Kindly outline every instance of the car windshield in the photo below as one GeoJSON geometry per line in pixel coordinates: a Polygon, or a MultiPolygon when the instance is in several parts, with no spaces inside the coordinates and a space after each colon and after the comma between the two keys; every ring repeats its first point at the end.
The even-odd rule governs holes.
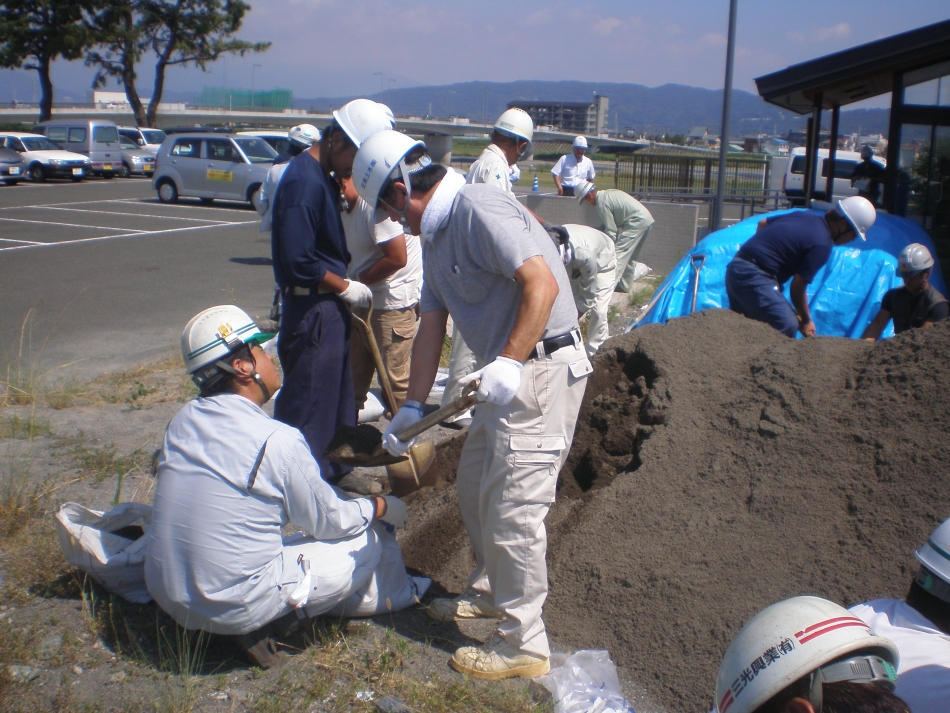
{"type": "Polygon", "coordinates": [[[22,137],[21,140],[28,151],[60,150],[60,148],[44,137],[22,137]]]}
{"type": "Polygon", "coordinates": [[[141,132],[148,144],[161,144],[166,137],[165,131],[157,130],[148,130],[142,129],[141,132]]]}
{"type": "Polygon", "coordinates": [[[252,163],[261,163],[272,162],[279,155],[264,139],[247,137],[245,138],[236,138],[235,141],[250,161],[252,163]]]}
{"type": "Polygon", "coordinates": [[[121,149],[135,150],[139,148],[133,141],[123,135],[119,139],[121,149]]]}

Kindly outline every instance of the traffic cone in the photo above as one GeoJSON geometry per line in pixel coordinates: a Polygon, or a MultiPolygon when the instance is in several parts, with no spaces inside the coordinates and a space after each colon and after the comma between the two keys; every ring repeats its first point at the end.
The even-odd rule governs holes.
{"type": "Polygon", "coordinates": [[[533,181],[532,192],[540,192],[538,174],[536,173],[535,172],[533,181]]]}

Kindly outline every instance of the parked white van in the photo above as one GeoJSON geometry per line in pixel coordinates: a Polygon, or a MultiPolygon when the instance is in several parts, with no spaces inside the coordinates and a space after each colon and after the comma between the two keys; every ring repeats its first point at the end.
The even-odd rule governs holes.
{"type": "MultiPolygon", "coordinates": [[[[818,155],[820,166],[813,188],[812,197],[817,200],[833,201],[835,199],[858,195],[858,188],[851,185],[851,177],[856,166],[862,161],[860,153],[840,150],[836,152],[835,167],[835,176],[833,184],[833,197],[830,199],[825,196],[829,153],[829,149],[819,149],[818,155]]],[[[783,192],[793,206],[804,206],[804,177],[806,150],[800,147],[792,150],[783,180],[783,192]]],[[[872,160],[886,168],[886,160],[876,155],[872,160]]]]}
{"type": "Polygon", "coordinates": [[[115,122],[104,120],[54,120],[39,123],[34,129],[35,133],[44,135],[53,143],[63,149],[88,156],[91,162],[90,174],[110,178],[123,173],[122,154],[120,148],[118,131],[115,122]]]}
{"type": "Polygon", "coordinates": [[[161,130],[147,127],[117,126],[120,137],[124,137],[136,144],[139,149],[148,151],[154,155],[158,150],[166,137],[165,132],[161,130]]]}

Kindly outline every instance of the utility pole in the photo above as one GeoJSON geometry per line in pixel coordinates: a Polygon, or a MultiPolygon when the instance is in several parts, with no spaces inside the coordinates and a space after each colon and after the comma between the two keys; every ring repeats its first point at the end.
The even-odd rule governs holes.
{"type": "Polygon", "coordinates": [[[729,23],[726,62],[725,80],[724,84],[720,138],[721,145],[719,159],[716,197],[710,221],[710,233],[719,229],[722,221],[727,157],[729,143],[728,139],[731,108],[731,94],[733,79],[737,6],[738,0],[730,0],[729,23]]]}
{"type": "Polygon", "coordinates": [[[397,81],[391,77],[387,82],[386,100],[384,103],[391,108],[390,102],[391,98],[391,86],[397,81]]]}
{"type": "Polygon", "coordinates": [[[383,94],[384,90],[383,85],[384,81],[383,72],[374,72],[373,76],[380,76],[380,86],[379,101],[382,102],[383,100],[383,94]]]}

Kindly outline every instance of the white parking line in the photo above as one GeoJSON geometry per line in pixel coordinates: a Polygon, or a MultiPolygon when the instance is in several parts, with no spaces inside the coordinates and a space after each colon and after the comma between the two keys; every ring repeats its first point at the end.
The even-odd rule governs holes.
{"type": "MultiPolygon", "coordinates": [[[[180,203],[164,204],[155,199],[151,199],[131,198],[133,199],[116,199],[100,201],[96,203],[105,202],[128,203],[133,202],[152,205],[163,205],[170,208],[177,207],[189,209],[208,210],[218,212],[235,212],[247,215],[252,212],[247,209],[224,208],[219,206],[206,206],[198,204],[180,203]]],[[[56,205],[72,205],[83,204],[82,200],[73,203],[53,204],[56,205]]],[[[233,202],[241,202],[235,199],[218,199],[221,200],[229,200],[233,202]]]]}
{"type": "MultiPolygon", "coordinates": [[[[212,225],[205,225],[153,231],[136,231],[123,234],[47,243],[37,243],[19,246],[0,248],[0,252],[41,248],[51,248],[60,246],[133,237],[138,238],[162,234],[200,230],[222,227],[230,227],[242,225],[257,224],[258,220],[239,222],[224,222],[212,225]]],[[[11,219],[1,219],[0,220],[13,220],[11,219]]]]}
{"type": "Polygon", "coordinates": [[[0,238],[0,242],[9,242],[21,244],[32,245],[44,245],[44,243],[33,241],[18,240],[6,238],[0,238]]]}
{"type": "Polygon", "coordinates": [[[0,217],[0,221],[25,223],[67,227],[85,228],[101,230],[120,231],[118,232],[129,231],[136,233],[145,233],[150,231],[123,228],[119,228],[104,226],[74,224],[46,221],[29,220],[25,219],[9,218],[0,217]]]}
{"type": "Polygon", "coordinates": [[[220,220],[205,219],[177,216],[158,215],[118,212],[102,210],[94,210],[71,208],[56,206],[40,206],[24,206],[24,208],[87,213],[93,213],[98,215],[121,216],[128,216],[144,218],[153,218],[173,220],[182,220],[194,222],[215,223],[220,223],[220,220]]]}

